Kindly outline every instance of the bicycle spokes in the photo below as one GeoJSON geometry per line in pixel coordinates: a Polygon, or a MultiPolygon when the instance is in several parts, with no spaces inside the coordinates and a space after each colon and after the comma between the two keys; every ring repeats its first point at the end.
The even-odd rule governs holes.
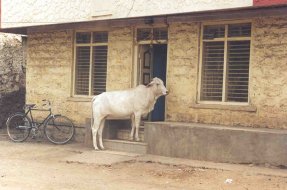
{"type": "Polygon", "coordinates": [[[71,121],[67,118],[63,116],[57,115],[59,116],[54,116],[50,118],[46,124],[45,129],[45,133],[48,139],[52,142],[56,144],[63,144],[67,142],[73,137],[74,133],[74,127],[71,121]]]}
{"type": "Polygon", "coordinates": [[[25,140],[29,135],[31,128],[30,122],[29,121],[25,115],[20,113],[12,116],[8,119],[7,126],[7,131],[9,136],[13,141],[17,142],[21,142],[25,140]]]}

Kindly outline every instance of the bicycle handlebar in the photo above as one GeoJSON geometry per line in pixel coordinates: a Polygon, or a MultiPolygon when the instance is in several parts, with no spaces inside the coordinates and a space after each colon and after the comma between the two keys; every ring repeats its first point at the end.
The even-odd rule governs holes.
{"type": "Polygon", "coordinates": [[[41,106],[47,106],[45,105],[51,106],[51,104],[49,100],[43,99],[42,102],[46,102],[41,106]]]}
{"type": "Polygon", "coordinates": [[[41,101],[45,103],[42,104],[42,107],[47,106],[49,107],[47,108],[40,108],[35,104],[25,104],[23,107],[24,110],[28,109],[35,110],[50,111],[51,111],[51,102],[48,100],[44,99],[41,101]]]}

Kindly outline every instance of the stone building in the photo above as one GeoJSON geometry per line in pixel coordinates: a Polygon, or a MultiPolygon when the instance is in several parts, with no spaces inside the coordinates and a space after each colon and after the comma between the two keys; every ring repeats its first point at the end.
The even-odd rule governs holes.
{"type": "MultiPolygon", "coordinates": [[[[287,103],[287,18],[287,1],[282,0],[272,1],[265,0],[191,1],[148,1],[139,0],[135,1],[109,0],[103,4],[99,1],[83,1],[76,3],[69,3],[65,0],[58,1],[51,5],[39,0],[31,6],[28,2],[13,0],[23,8],[19,11],[7,0],[2,2],[2,32],[28,34],[27,73],[27,83],[26,102],[38,103],[43,99],[51,99],[54,111],[69,116],[79,128],[86,126],[91,114],[91,97],[102,92],[130,88],[140,83],[146,84],[153,77],[158,76],[164,80],[171,94],[161,99],[145,123],[145,140],[148,152],[167,156],[186,157],[196,159],[247,163],[251,162],[287,165],[286,155],[287,103]],[[17,20],[17,24],[4,21],[17,20]],[[208,152],[205,148],[215,150],[208,152]]],[[[107,136],[114,136],[124,139],[124,132],[113,128],[114,123],[109,123],[110,127],[107,136]]]]}

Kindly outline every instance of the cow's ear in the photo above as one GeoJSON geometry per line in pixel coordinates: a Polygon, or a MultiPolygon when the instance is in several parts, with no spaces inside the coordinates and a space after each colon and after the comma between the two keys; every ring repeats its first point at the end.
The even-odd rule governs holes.
{"type": "Polygon", "coordinates": [[[151,81],[148,85],[147,83],[147,87],[150,87],[154,84],[156,83],[153,81],[151,81]]]}

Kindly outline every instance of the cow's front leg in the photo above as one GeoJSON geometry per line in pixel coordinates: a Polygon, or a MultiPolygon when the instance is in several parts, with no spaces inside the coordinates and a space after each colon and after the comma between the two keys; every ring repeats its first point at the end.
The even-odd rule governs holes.
{"type": "Polygon", "coordinates": [[[133,139],[134,134],[135,130],[135,117],[133,113],[131,116],[131,131],[129,139],[130,140],[132,141],[133,139]]]}
{"type": "Polygon", "coordinates": [[[97,134],[99,127],[99,123],[100,125],[99,120],[98,118],[94,118],[94,120],[92,128],[93,145],[95,149],[95,150],[99,150],[98,146],[97,145],[97,134]]]}
{"type": "Polygon", "coordinates": [[[136,141],[140,141],[139,134],[139,129],[141,117],[141,114],[135,114],[135,126],[136,130],[135,135],[135,139],[136,141]]]}
{"type": "Polygon", "coordinates": [[[105,119],[102,119],[100,123],[100,126],[98,131],[99,141],[99,145],[102,151],[103,150],[105,149],[103,145],[102,135],[105,123],[105,119]]]}

